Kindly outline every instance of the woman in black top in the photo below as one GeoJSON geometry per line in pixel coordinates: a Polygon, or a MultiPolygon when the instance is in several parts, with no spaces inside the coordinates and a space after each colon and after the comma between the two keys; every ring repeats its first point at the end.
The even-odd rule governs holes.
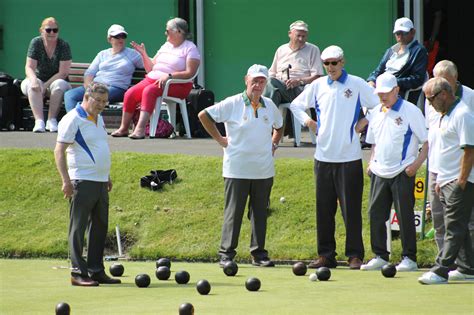
{"type": "Polygon", "coordinates": [[[26,79],[22,82],[21,87],[23,94],[27,95],[35,120],[35,125],[32,132],[45,132],[46,129],[52,132],[57,132],[57,115],[63,99],[64,92],[70,89],[71,87],[67,80],[69,73],[72,57],[69,44],[63,40],[59,38],[59,25],[54,17],[49,17],[44,19],[39,30],[40,36],[33,38],[29,45],[25,67],[26,79]],[[50,96],[50,101],[48,115],[48,119],[45,126],[43,111],[43,102],[44,96],[50,96]]]}

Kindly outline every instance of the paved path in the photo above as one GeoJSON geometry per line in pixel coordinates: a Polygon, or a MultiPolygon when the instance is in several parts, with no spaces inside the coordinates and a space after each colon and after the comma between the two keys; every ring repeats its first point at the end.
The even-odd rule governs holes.
{"type": "MultiPolygon", "coordinates": [[[[203,139],[186,139],[178,137],[174,139],[155,139],[133,140],[126,138],[114,138],[110,137],[109,144],[112,152],[117,151],[132,152],[170,154],[182,154],[206,156],[222,156],[222,150],[215,141],[209,138],[203,139]]],[[[12,132],[4,131],[0,133],[0,147],[23,148],[45,148],[54,149],[56,138],[56,134],[52,133],[46,133],[38,134],[24,131],[12,132]]],[[[303,131],[302,138],[302,146],[294,148],[292,139],[287,139],[281,144],[276,154],[276,158],[288,158],[311,159],[313,158],[315,147],[311,144],[309,135],[303,131]]],[[[364,161],[369,157],[369,150],[363,150],[364,161]]]]}

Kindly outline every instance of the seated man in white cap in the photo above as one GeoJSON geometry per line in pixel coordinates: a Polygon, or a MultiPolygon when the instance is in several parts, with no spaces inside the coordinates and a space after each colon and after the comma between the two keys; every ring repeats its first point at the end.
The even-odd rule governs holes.
{"type": "Polygon", "coordinates": [[[324,67],[328,75],[317,79],[309,85],[304,90],[291,104],[291,110],[299,122],[310,128],[317,134],[314,171],[316,182],[316,203],[318,258],[309,264],[309,268],[327,267],[332,268],[336,267],[335,215],[339,203],[343,216],[346,229],[346,247],[345,254],[348,258],[350,269],[360,269],[364,255],[364,248],[362,238],[362,220],[361,209],[362,203],[363,181],[362,155],[358,136],[355,128],[362,105],[371,109],[379,104],[378,96],[373,94],[373,89],[361,78],[348,74],[344,69],[345,62],[343,50],[337,46],[328,46],[321,54],[324,67]],[[306,113],[307,108],[315,108],[317,115],[317,122],[306,113]]]}
{"type": "MultiPolygon", "coordinates": [[[[318,46],[307,42],[308,34],[308,26],[304,21],[298,20],[291,24],[288,34],[290,41],[282,45],[276,50],[272,64],[269,70],[270,77],[267,83],[266,91],[264,95],[272,99],[277,106],[282,103],[289,103],[302,92],[305,86],[324,74],[318,46]]],[[[291,118],[286,125],[291,128],[291,118]]]]}
{"type": "Polygon", "coordinates": [[[388,263],[390,253],[387,249],[387,241],[386,222],[389,218],[392,204],[394,204],[400,224],[402,251],[402,261],[397,267],[397,271],[417,271],[416,255],[417,251],[414,211],[415,198],[413,193],[414,189],[416,172],[425,160],[428,152],[427,134],[424,117],[420,109],[398,96],[399,89],[396,77],[388,72],[377,77],[375,93],[379,96],[381,104],[371,111],[371,118],[368,130],[366,141],[372,144],[372,152],[367,171],[371,179],[369,213],[372,251],[377,256],[361,267],[361,270],[379,270],[388,263]],[[419,144],[423,144],[422,149],[418,154],[419,144]]]}
{"type": "MultiPolygon", "coordinates": [[[[415,89],[422,86],[425,80],[427,67],[428,57],[427,51],[418,41],[414,39],[416,31],[412,21],[408,18],[404,17],[396,20],[393,31],[397,44],[387,49],[379,64],[376,68],[369,76],[366,80],[375,88],[376,78],[384,72],[392,73],[397,79],[397,83],[399,88],[399,94],[403,97],[406,91],[411,89],[415,89]]],[[[416,105],[421,91],[410,93],[408,101],[416,105]]]]}
{"type": "Polygon", "coordinates": [[[224,221],[222,229],[222,237],[219,252],[221,268],[235,257],[244,212],[249,198],[248,211],[252,229],[250,247],[253,265],[264,267],[273,267],[274,263],[270,259],[265,246],[267,219],[267,210],[275,173],[273,156],[281,137],[283,121],[280,112],[271,99],[262,96],[268,77],[268,69],[261,65],[254,65],[249,68],[245,77],[246,88],[243,92],[228,98],[200,112],[198,116],[205,129],[218,144],[224,148],[223,172],[225,191],[224,221]],[[225,124],[227,136],[223,137],[216,128],[215,122],[225,124]]]}

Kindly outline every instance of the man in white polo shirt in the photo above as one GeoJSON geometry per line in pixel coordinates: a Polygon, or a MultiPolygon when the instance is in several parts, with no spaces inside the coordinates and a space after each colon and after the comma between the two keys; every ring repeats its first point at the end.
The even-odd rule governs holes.
{"type": "Polygon", "coordinates": [[[283,121],[280,112],[271,99],[262,96],[268,77],[268,69],[261,65],[253,65],[248,70],[245,80],[246,88],[243,92],[228,98],[200,112],[199,117],[205,129],[224,149],[223,173],[225,189],[225,198],[224,221],[222,231],[222,237],[219,252],[221,267],[235,258],[243,215],[249,196],[249,216],[252,228],[250,250],[253,260],[253,265],[265,267],[273,267],[274,263],[270,260],[265,245],[267,218],[267,210],[275,173],[273,156],[281,137],[283,121]],[[227,137],[223,137],[217,129],[215,123],[225,123],[227,137]]]}
{"type": "Polygon", "coordinates": [[[425,125],[425,120],[421,110],[414,105],[398,97],[399,89],[396,77],[392,74],[386,72],[377,78],[375,92],[379,96],[381,104],[372,110],[366,141],[372,145],[372,153],[368,168],[368,173],[371,178],[370,201],[369,210],[372,252],[377,256],[361,266],[361,270],[379,270],[388,263],[390,253],[387,249],[387,243],[386,222],[390,216],[391,207],[393,202],[400,223],[402,248],[402,262],[396,267],[398,271],[413,271],[417,270],[416,256],[417,252],[416,235],[414,216],[414,189],[416,172],[425,160],[428,152],[427,131],[425,125]],[[421,151],[418,153],[419,144],[423,144],[421,151]]]}
{"type": "Polygon", "coordinates": [[[439,129],[435,136],[438,143],[436,148],[437,152],[435,157],[438,174],[437,175],[436,190],[445,209],[444,219],[445,223],[445,234],[443,248],[438,254],[433,268],[418,279],[421,284],[442,284],[451,281],[474,281],[474,254],[472,248],[472,240],[468,227],[474,204],[474,113],[462,100],[456,97],[452,88],[448,81],[443,78],[432,78],[424,85],[423,90],[427,99],[437,112],[441,113],[439,120],[439,129]],[[449,267],[456,261],[457,270],[449,271],[449,267]]]}
{"type": "MultiPolygon", "coordinates": [[[[444,217],[444,207],[440,201],[438,194],[435,193],[435,189],[438,170],[436,164],[437,148],[437,137],[435,136],[439,128],[439,119],[442,115],[430,105],[427,99],[425,105],[426,124],[429,129],[429,181],[429,186],[430,206],[432,215],[433,225],[435,232],[435,240],[440,252],[443,246],[445,230],[444,217]]],[[[448,60],[442,60],[436,64],[433,70],[434,77],[440,77],[446,79],[455,93],[455,96],[459,98],[474,111],[474,91],[468,87],[461,84],[458,80],[458,73],[456,65],[452,62],[448,60]]],[[[474,235],[474,215],[471,215],[471,219],[469,223],[469,228],[472,239],[474,235]]],[[[474,211],[474,206],[472,210],[474,211]]]]}
{"type": "Polygon", "coordinates": [[[379,102],[378,97],[373,94],[373,89],[361,78],[348,74],[343,68],[345,63],[342,49],[337,46],[329,46],[321,54],[324,67],[328,75],[317,79],[307,87],[292,103],[290,109],[299,121],[317,133],[317,142],[315,155],[316,203],[318,258],[309,264],[309,268],[318,268],[322,266],[333,268],[337,266],[336,256],[335,227],[335,216],[339,200],[346,228],[346,244],[345,254],[349,259],[349,265],[351,269],[359,269],[364,257],[364,248],[362,238],[362,222],[361,211],[363,184],[362,156],[358,135],[355,130],[355,126],[358,120],[361,107],[374,108],[379,102]],[[311,107],[315,109],[317,116],[317,122],[307,115],[305,110],[311,107]]]}
{"type": "Polygon", "coordinates": [[[71,255],[72,270],[71,275],[71,284],[78,286],[97,286],[101,284],[117,284],[122,281],[106,276],[103,263],[103,255],[108,226],[108,214],[109,200],[108,193],[112,188],[112,183],[109,176],[111,163],[109,147],[107,141],[107,135],[101,113],[104,108],[108,103],[108,89],[106,85],[93,82],[88,87],[85,92],[82,103],[65,115],[59,123],[57,141],[54,152],[56,165],[62,179],[62,190],[65,198],[70,200],[69,248],[71,255]],[[87,261],[82,257],[85,231],[89,227],[87,255],[87,261]]]}

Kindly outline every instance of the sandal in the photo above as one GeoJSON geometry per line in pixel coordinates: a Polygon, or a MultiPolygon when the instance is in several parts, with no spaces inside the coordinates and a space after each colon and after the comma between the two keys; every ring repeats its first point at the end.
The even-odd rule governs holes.
{"type": "Polygon", "coordinates": [[[117,129],[116,131],[115,131],[112,133],[111,134],[112,137],[128,137],[128,133],[119,133],[117,129]]]}

